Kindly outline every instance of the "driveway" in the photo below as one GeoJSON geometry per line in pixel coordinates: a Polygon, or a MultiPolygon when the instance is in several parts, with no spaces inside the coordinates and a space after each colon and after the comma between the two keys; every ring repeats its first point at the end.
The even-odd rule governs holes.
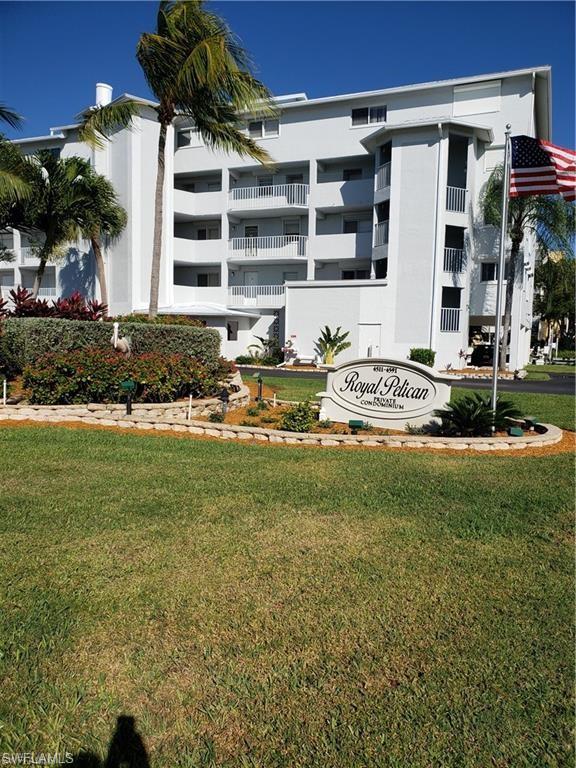
{"type": "MultiPolygon", "coordinates": [[[[575,395],[575,374],[563,374],[549,373],[550,380],[546,381],[506,380],[499,380],[498,387],[499,391],[522,392],[549,394],[562,394],[575,395]]],[[[316,378],[323,381],[327,374],[323,371],[296,371],[287,369],[261,369],[254,367],[241,367],[241,374],[247,377],[258,371],[262,370],[263,378],[270,377],[302,378],[307,379],[316,378]]],[[[487,379],[464,379],[454,384],[459,387],[474,389],[491,389],[491,381],[487,379]]]]}

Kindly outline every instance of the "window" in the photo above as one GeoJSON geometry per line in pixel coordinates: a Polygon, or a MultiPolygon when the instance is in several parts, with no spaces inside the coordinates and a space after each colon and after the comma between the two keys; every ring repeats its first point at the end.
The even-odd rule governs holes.
{"type": "Polygon", "coordinates": [[[300,236],[300,219],[287,219],[283,221],[283,234],[289,236],[300,236]]]}
{"type": "Polygon", "coordinates": [[[217,192],[221,191],[221,183],[220,181],[216,181],[214,182],[208,182],[207,187],[207,191],[210,192],[217,192]]]}
{"type": "Polygon", "coordinates": [[[208,273],[198,273],[197,278],[197,283],[198,287],[220,287],[220,276],[218,272],[210,272],[208,273]]]}
{"type": "MultiPolygon", "coordinates": [[[[498,262],[483,262],[481,265],[481,281],[484,282],[494,281],[498,279],[498,262]]],[[[509,270],[510,264],[509,259],[505,261],[504,280],[507,280],[509,276],[509,270]]]]}
{"type": "Polygon", "coordinates": [[[197,234],[197,240],[215,240],[220,239],[220,228],[217,226],[209,226],[198,229],[197,234]]]}
{"type": "Polygon", "coordinates": [[[442,287],[442,300],[441,307],[448,309],[460,309],[461,305],[461,295],[462,289],[454,287],[442,287]]]}
{"type": "Polygon", "coordinates": [[[357,216],[353,218],[343,218],[343,233],[353,233],[370,232],[372,228],[372,216],[357,216]]]}
{"type": "Polygon", "coordinates": [[[299,173],[301,174],[287,174],[286,177],[286,183],[289,184],[300,184],[304,182],[303,174],[299,173]]]}
{"type": "Polygon", "coordinates": [[[362,169],[356,168],[349,169],[343,169],[343,181],[348,181],[360,179],[362,178],[362,169]]]}
{"type": "Polygon", "coordinates": [[[201,146],[202,142],[200,134],[195,128],[188,128],[177,131],[177,144],[178,148],[186,147],[190,146],[195,147],[201,146]]]}
{"type": "Polygon", "coordinates": [[[267,119],[265,120],[250,121],[247,126],[248,134],[251,138],[255,139],[267,137],[278,136],[279,134],[279,119],[267,119]]]}
{"type": "Polygon", "coordinates": [[[50,148],[48,151],[54,159],[59,159],[61,155],[61,148],[50,148]]]}
{"type": "Polygon", "coordinates": [[[368,270],[342,270],[341,277],[342,280],[354,280],[369,279],[370,275],[368,270]]]}
{"type": "Polygon", "coordinates": [[[283,272],[283,282],[292,281],[299,279],[298,278],[298,273],[296,272],[283,272]]]}
{"type": "Polygon", "coordinates": [[[371,123],[378,123],[385,122],[387,113],[387,107],[383,105],[381,106],[373,106],[353,109],[351,114],[353,126],[364,125],[371,123]]]}
{"type": "Polygon", "coordinates": [[[485,262],[481,264],[481,281],[484,282],[493,281],[497,279],[497,262],[485,262]]]}
{"type": "Polygon", "coordinates": [[[227,341],[237,341],[238,337],[239,321],[227,320],[227,341]]]}

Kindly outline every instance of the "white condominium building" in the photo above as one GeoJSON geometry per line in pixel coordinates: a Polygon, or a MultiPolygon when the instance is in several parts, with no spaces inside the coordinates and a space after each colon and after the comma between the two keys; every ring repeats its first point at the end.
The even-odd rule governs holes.
{"type": "MultiPolygon", "coordinates": [[[[370,356],[406,357],[413,346],[435,349],[437,366],[461,367],[472,336],[480,334],[489,342],[495,319],[498,232],[483,222],[480,207],[481,192],[493,168],[502,161],[505,125],[511,123],[512,133],[551,139],[551,73],[548,66],[322,98],[310,99],[303,93],[277,97],[278,119],[246,119],[246,131],[269,151],[276,165],[270,170],[241,157],[210,151],[187,119],[177,118],[169,132],[167,146],[160,312],[197,316],[222,333],[223,354],[231,358],[244,353],[257,336],[290,339],[300,355],[312,357],[321,328],[341,326],[353,344],[338,360],[370,356]]],[[[76,124],[51,129],[50,135],[16,141],[25,153],[48,147],[64,156],[75,154],[90,158],[97,170],[111,179],[129,216],[122,238],[105,249],[110,311],[115,315],[147,310],[150,282],[158,128],[152,103],[140,98],[142,109],[131,130],[117,131],[103,150],[94,151],[79,142],[76,124]]],[[[532,312],[534,241],[528,234],[515,289],[509,367],[520,368],[528,360],[532,312]]],[[[48,268],[42,292],[45,296],[68,295],[74,288],[97,296],[94,262],[86,243],[77,243],[63,262],[48,268]]],[[[0,265],[0,284],[32,286],[36,260],[28,239],[15,232],[2,235],[4,243],[15,250],[15,263],[0,265]]],[[[111,86],[98,84],[96,104],[112,100],[111,86]]]]}

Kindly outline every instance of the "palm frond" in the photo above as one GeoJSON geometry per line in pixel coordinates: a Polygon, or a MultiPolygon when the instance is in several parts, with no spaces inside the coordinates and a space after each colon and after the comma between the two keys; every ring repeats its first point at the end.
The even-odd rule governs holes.
{"type": "Polygon", "coordinates": [[[92,107],[86,110],[77,117],[81,123],[79,130],[79,139],[92,147],[103,148],[114,132],[123,128],[133,128],[133,118],[140,114],[140,104],[132,99],[97,107],[92,107]]]}
{"type": "Polygon", "coordinates": [[[0,102],[0,122],[3,122],[11,126],[12,128],[17,129],[21,128],[23,122],[23,118],[11,108],[0,102]]]}

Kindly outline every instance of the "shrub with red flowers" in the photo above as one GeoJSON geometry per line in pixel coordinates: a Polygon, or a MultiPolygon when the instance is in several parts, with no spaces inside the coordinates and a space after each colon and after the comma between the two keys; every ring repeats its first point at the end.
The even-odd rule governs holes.
{"type": "Polygon", "coordinates": [[[137,384],[133,399],[138,402],[171,402],[190,394],[194,397],[208,397],[219,391],[219,384],[230,372],[220,362],[216,365],[208,365],[188,355],[166,355],[153,353],[134,355],[128,358],[111,351],[91,350],[72,350],[64,354],[46,354],[24,369],[23,384],[29,392],[30,403],[49,405],[90,403],[115,403],[122,399],[120,383],[129,379],[137,384]]]}
{"type": "Polygon", "coordinates": [[[85,297],[76,290],[69,298],[60,298],[50,303],[45,299],[33,298],[32,294],[24,288],[20,287],[10,291],[12,309],[9,308],[9,302],[3,302],[0,306],[0,316],[25,317],[46,317],[62,319],[97,321],[105,317],[107,310],[106,305],[94,300],[86,301],[85,297]]]}

